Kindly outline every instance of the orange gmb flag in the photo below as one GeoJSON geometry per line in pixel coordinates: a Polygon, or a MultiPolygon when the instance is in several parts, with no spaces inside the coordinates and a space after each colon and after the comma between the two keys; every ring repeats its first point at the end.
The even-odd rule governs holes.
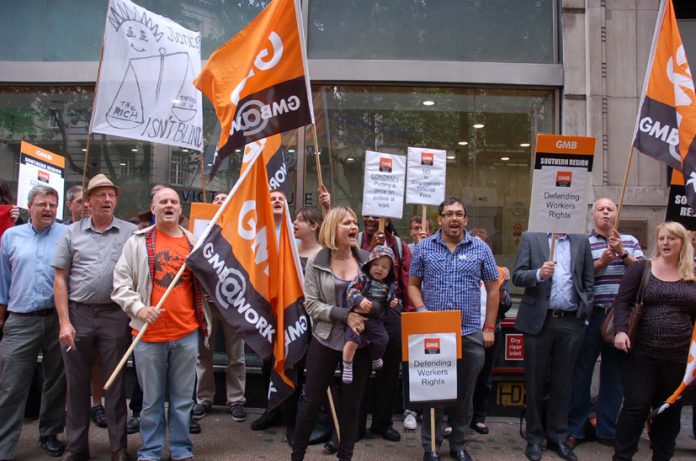
{"type": "Polygon", "coordinates": [[[285,208],[279,234],[279,259],[278,296],[274,308],[278,330],[277,338],[274,344],[274,365],[272,370],[268,394],[268,409],[275,408],[293,393],[296,385],[298,373],[302,371],[298,369],[298,364],[303,357],[309,344],[310,336],[310,321],[304,309],[303,279],[299,256],[293,234],[288,205],[285,201],[285,208]]]}
{"type": "Polygon", "coordinates": [[[278,250],[273,216],[270,205],[270,195],[266,168],[258,154],[244,175],[240,177],[216,216],[209,233],[203,237],[188,257],[188,263],[212,301],[219,310],[227,323],[231,325],[242,335],[249,346],[264,360],[270,360],[277,331],[275,318],[272,306],[277,295],[278,250]]]}
{"type": "Polygon", "coordinates": [[[214,52],[194,82],[195,86],[209,98],[214,107],[221,124],[221,132],[218,142],[218,155],[210,176],[215,174],[221,161],[236,149],[258,139],[300,127],[314,121],[304,47],[299,6],[296,0],[272,0],[266,8],[240,32],[214,52]]]}
{"type": "Polygon", "coordinates": [[[261,150],[262,161],[266,165],[269,181],[269,188],[272,190],[280,190],[284,192],[287,197],[290,193],[289,184],[284,154],[281,144],[281,135],[278,134],[249,143],[245,146],[240,173],[241,177],[250,164],[250,160],[261,150]]]}
{"type": "Polygon", "coordinates": [[[666,0],[661,3],[647,69],[637,122],[634,133],[634,146],[641,152],[657,159],[680,171],[684,171],[687,178],[693,170],[687,163],[695,162],[696,148],[694,141],[696,134],[696,95],[694,91],[694,84],[675,16],[671,0],[666,0]]]}

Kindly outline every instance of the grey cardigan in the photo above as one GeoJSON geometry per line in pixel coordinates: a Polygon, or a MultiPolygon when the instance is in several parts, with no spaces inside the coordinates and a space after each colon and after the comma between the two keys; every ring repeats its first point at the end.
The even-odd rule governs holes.
{"type": "MultiPolygon", "coordinates": [[[[335,322],[347,322],[349,309],[337,306],[334,275],[330,267],[330,250],[323,248],[307,261],[305,276],[305,310],[312,320],[314,334],[322,339],[327,339],[330,335],[335,322]]],[[[369,260],[369,253],[356,247],[352,247],[352,252],[360,267],[369,260]]]]}

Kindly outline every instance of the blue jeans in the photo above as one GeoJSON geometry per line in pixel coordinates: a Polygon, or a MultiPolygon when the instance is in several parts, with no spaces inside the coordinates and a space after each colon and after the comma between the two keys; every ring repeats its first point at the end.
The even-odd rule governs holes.
{"type": "Polygon", "coordinates": [[[135,357],[138,380],[143,391],[143,406],[141,416],[140,432],[143,444],[138,451],[138,459],[158,461],[161,457],[164,444],[166,427],[165,414],[165,396],[169,396],[168,416],[170,458],[175,460],[192,456],[192,443],[189,433],[190,414],[193,403],[192,399],[195,383],[198,346],[198,332],[195,331],[182,338],[169,342],[139,342],[135,348],[135,357]]]}
{"type": "Polygon", "coordinates": [[[618,351],[610,344],[604,342],[600,333],[600,326],[606,316],[604,312],[593,311],[590,322],[586,330],[585,335],[574,372],[568,428],[569,435],[579,439],[585,438],[585,428],[591,409],[591,383],[596,361],[601,352],[602,360],[600,370],[600,383],[597,407],[597,414],[596,437],[604,439],[615,439],[616,423],[623,398],[623,388],[620,376],[618,351]]]}

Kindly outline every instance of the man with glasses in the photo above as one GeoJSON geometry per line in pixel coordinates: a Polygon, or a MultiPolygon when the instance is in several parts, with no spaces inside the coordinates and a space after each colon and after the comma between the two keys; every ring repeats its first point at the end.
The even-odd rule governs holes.
{"type": "MultiPolygon", "coordinates": [[[[95,351],[100,354],[104,381],[112,373],[131,342],[128,316],[111,299],[114,268],[125,242],[136,229],[135,225],[114,217],[114,211],[118,202],[119,190],[104,174],[98,174],[89,181],[86,195],[91,211],[91,218],[82,220],[68,228],[59,242],[51,264],[55,267],[54,287],[56,308],[60,324],[60,340],[62,344],[68,390],[67,395],[67,419],[66,423],[67,449],[61,461],[80,461],[89,459],[90,389],[90,377],[95,351]]],[[[128,461],[126,426],[127,414],[125,384],[125,373],[121,371],[105,395],[105,407],[112,461],[128,461]]]]}
{"type": "MultiPolygon", "coordinates": [[[[429,310],[437,311],[458,310],[462,313],[461,333],[462,341],[461,360],[457,363],[458,397],[456,404],[448,409],[449,420],[452,427],[450,438],[450,455],[458,461],[468,461],[472,459],[466,450],[466,435],[470,426],[473,412],[472,401],[476,381],[484,363],[484,348],[493,346],[499,299],[498,280],[499,274],[492,252],[486,243],[470,235],[465,229],[468,222],[466,208],[461,200],[450,196],[440,204],[438,222],[440,229],[433,235],[421,241],[415,248],[410,270],[409,295],[418,312],[429,310]],[[481,281],[483,281],[487,295],[486,308],[486,318],[481,329],[481,281]]],[[[442,440],[442,422],[443,408],[436,408],[436,452],[431,451],[431,422],[429,409],[424,409],[421,440],[424,451],[424,461],[436,461],[440,459],[438,453],[442,440]]]]}
{"type": "Polygon", "coordinates": [[[55,437],[62,432],[65,422],[64,408],[65,398],[65,377],[58,338],[59,324],[56,316],[53,292],[53,267],[49,264],[57,243],[67,227],[55,222],[58,200],[58,192],[47,186],[36,186],[29,191],[28,203],[30,222],[7,230],[3,235],[0,247],[0,329],[4,329],[0,358],[3,365],[0,379],[0,460],[10,460],[15,458],[22,426],[23,417],[38,354],[42,353],[43,382],[41,398],[42,410],[39,418],[40,446],[51,456],[62,456],[65,445],[55,437]],[[7,311],[10,315],[4,320],[7,311]]]}

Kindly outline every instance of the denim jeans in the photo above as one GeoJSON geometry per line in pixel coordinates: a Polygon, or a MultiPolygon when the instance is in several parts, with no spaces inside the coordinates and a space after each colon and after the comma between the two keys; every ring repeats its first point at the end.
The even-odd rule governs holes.
{"type": "Polygon", "coordinates": [[[198,348],[198,332],[194,331],[180,339],[169,342],[139,342],[135,348],[135,357],[138,379],[143,392],[143,405],[141,416],[140,432],[143,444],[138,451],[138,459],[159,460],[162,454],[167,424],[169,429],[169,449],[170,457],[175,460],[192,456],[192,443],[189,433],[189,422],[196,375],[196,363],[198,348]],[[167,420],[165,422],[165,398],[168,394],[169,400],[167,420]]]}
{"type": "Polygon", "coordinates": [[[600,384],[597,405],[597,414],[596,437],[604,439],[615,439],[616,423],[623,398],[623,388],[620,375],[618,356],[619,352],[610,344],[604,342],[600,333],[600,326],[606,316],[604,312],[594,311],[591,317],[589,326],[587,327],[574,372],[568,426],[568,434],[578,439],[585,439],[585,429],[591,409],[591,383],[596,361],[601,352],[602,359],[600,373],[600,384]]]}

